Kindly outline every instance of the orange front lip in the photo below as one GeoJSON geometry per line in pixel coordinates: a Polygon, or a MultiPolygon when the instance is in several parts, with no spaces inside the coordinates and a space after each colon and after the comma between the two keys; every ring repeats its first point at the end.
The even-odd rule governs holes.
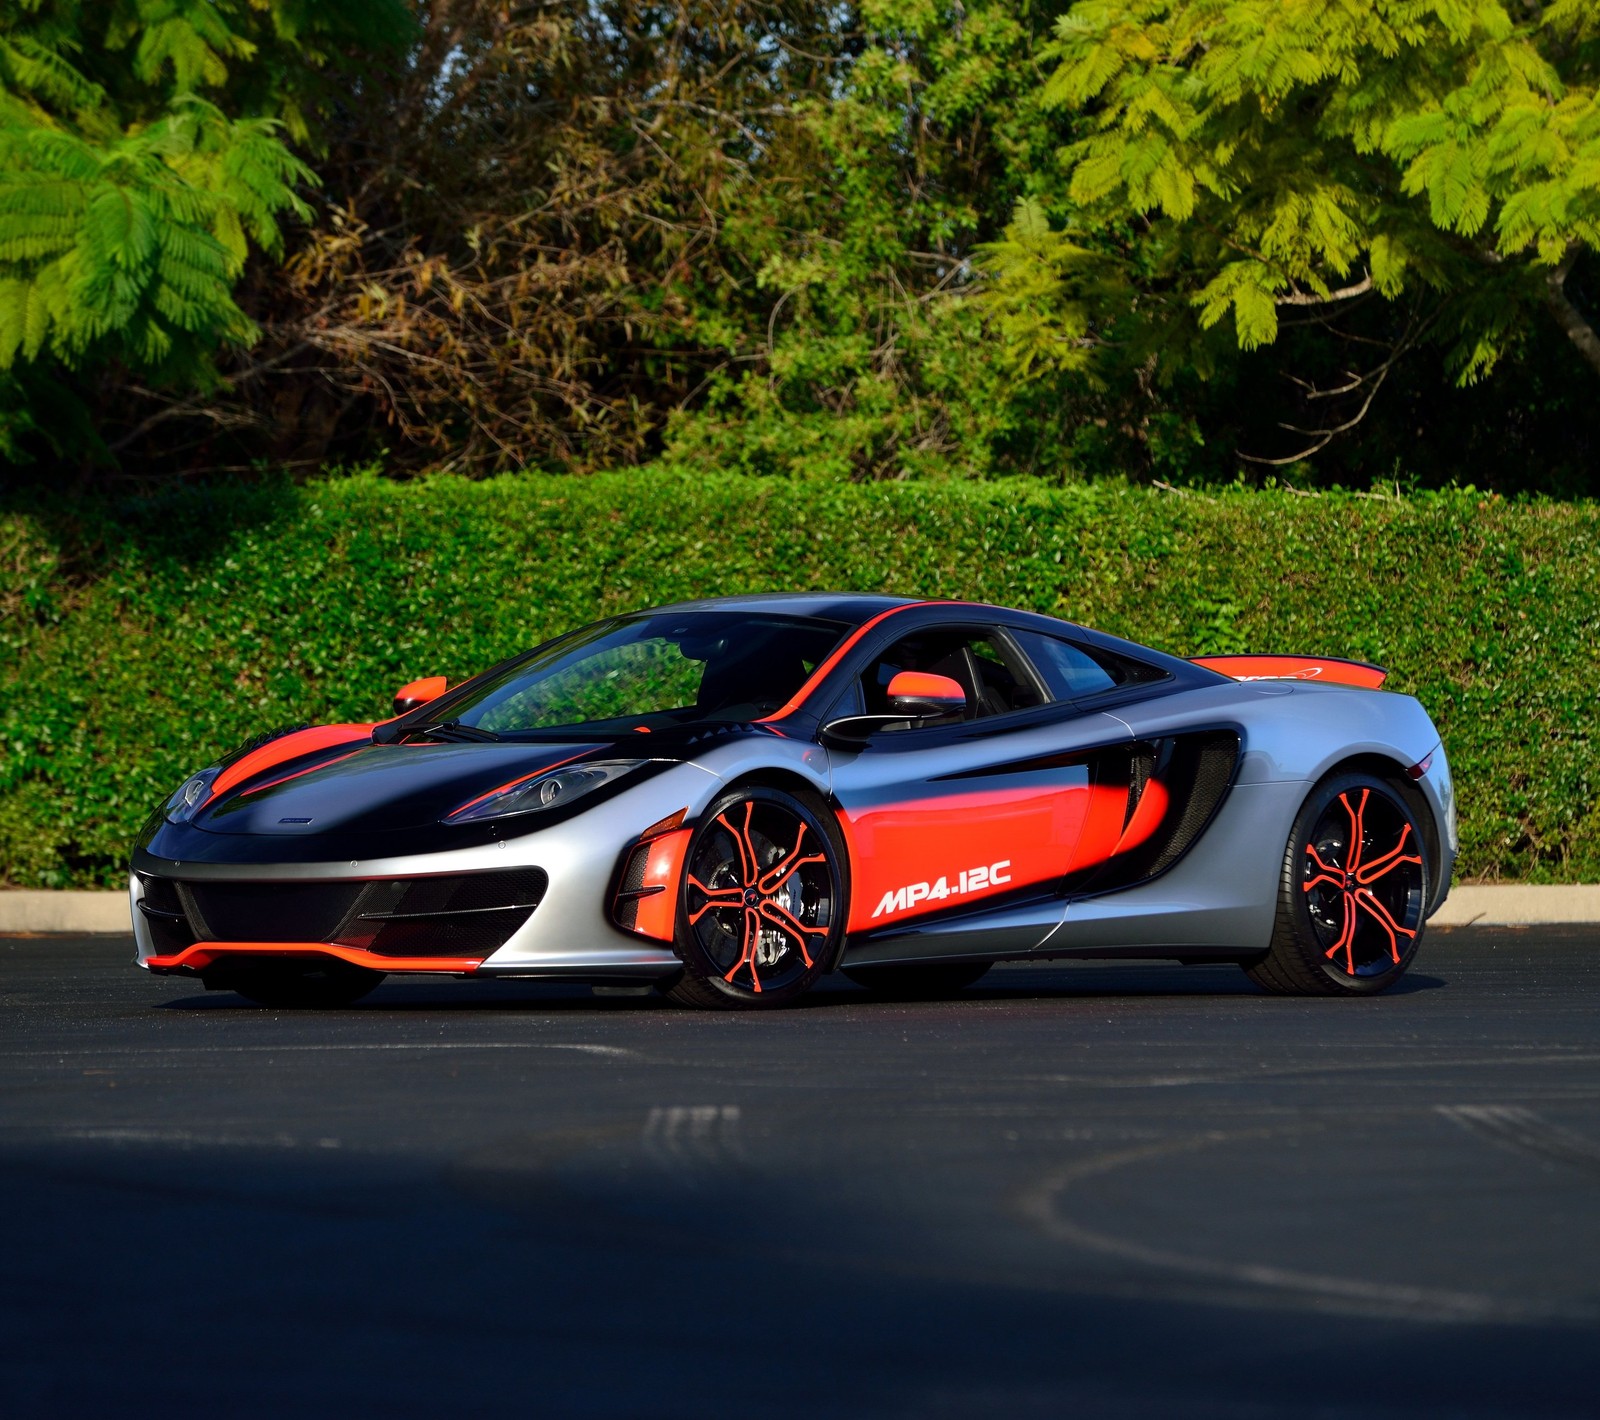
{"type": "Polygon", "coordinates": [[[413,972],[459,974],[475,972],[484,958],[424,957],[392,957],[379,955],[362,949],[320,942],[198,942],[175,954],[149,957],[144,964],[154,972],[170,972],[184,969],[202,971],[220,959],[231,956],[325,957],[340,960],[353,965],[388,972],[413,972]]]}

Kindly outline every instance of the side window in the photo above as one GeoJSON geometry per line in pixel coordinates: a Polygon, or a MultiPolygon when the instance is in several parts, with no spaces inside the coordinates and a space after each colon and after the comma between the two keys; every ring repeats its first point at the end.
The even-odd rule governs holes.
{"type": "Polygon", "coordinates": [[[861,679],[860,690],[867,714],[889,714],[888,685],[900,671],[917,671],[946,676],[960,684],[967,698],[964,718],[971,720],[1033,707],[1045,702],[1028,667],[990,633],[977,629],[940,628],[917,633],[894,644],[871,666],[861,679]]]}
{"type": "Polygon", "coordinates": [[[1099,651],[1093,652],[1075,643],[1055,636],[1013,628],[1011,633],[1031,660],[1054,698],[1068,700],[1089,696],[1124,685],[1141,683],[1166,678],[1157,668],[1099,651]]]}

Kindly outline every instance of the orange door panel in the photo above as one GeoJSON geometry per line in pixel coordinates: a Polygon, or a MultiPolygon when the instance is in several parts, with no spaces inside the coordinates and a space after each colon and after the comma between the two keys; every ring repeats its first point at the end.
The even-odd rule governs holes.
{"type": "Polygon", "coordinates": [[[1069,871],[1092,799],[1089,771],[1083,764],[1019,776],[995,776],[1025,781],[937,792],[937,786],[923,784],[902,800],[889,796],[876,803],[845,804],[841,821],[850,852],[852,886],[849,931],[863,931],[978,902],[1001,893],[1053,883],[1069,871]]]}

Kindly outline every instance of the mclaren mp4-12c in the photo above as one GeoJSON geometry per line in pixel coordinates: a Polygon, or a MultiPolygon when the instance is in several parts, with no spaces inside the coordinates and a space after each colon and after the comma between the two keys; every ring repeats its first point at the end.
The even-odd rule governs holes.
{"type": "Polygon", "coordinates": [[[572,631],[452,686],[441,676],[403,686],[389,720],[304,727],[258,738],[188,778],[146,824],[132,854],[130,889],[138,965],[277,1006],[350,1004],[391,973],[540,978],[658,988],[681,1004],[734,1008],[784,1005],[834,970],[883,994],[926,995],[961,991],[998,961],[1088,957],[1237,963],[1266,991],[1308,994],[1373,994],[1402,977],[1448,888],[1458,843],[1451,779],[1438,731],[1416,699],[1379,689],[1386,673],[1362,662],[1307,656],[1176,657],[1049,616],[985,605],[845,593],[712,599],[623,615],[572,631]]]}

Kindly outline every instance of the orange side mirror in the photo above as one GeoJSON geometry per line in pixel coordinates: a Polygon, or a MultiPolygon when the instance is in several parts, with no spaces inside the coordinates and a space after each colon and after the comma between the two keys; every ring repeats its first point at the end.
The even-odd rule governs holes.
{"type": "Polygon", "coordinates": [[[403,686],[396,692],[393,702],[394,713],[398,716],[428,703],[442,696],[448,687],[447,677],[434,676],[415,680],[403,686]]]}
{"type": "Polygon", "coordinates": [[[887,688],[887,693],[893,712],[915,718],[962,712],[966,705],[966,694],[960,683],[949,677],[931,673],[914,671],[901,671],[893,676],[887,688]]]}

